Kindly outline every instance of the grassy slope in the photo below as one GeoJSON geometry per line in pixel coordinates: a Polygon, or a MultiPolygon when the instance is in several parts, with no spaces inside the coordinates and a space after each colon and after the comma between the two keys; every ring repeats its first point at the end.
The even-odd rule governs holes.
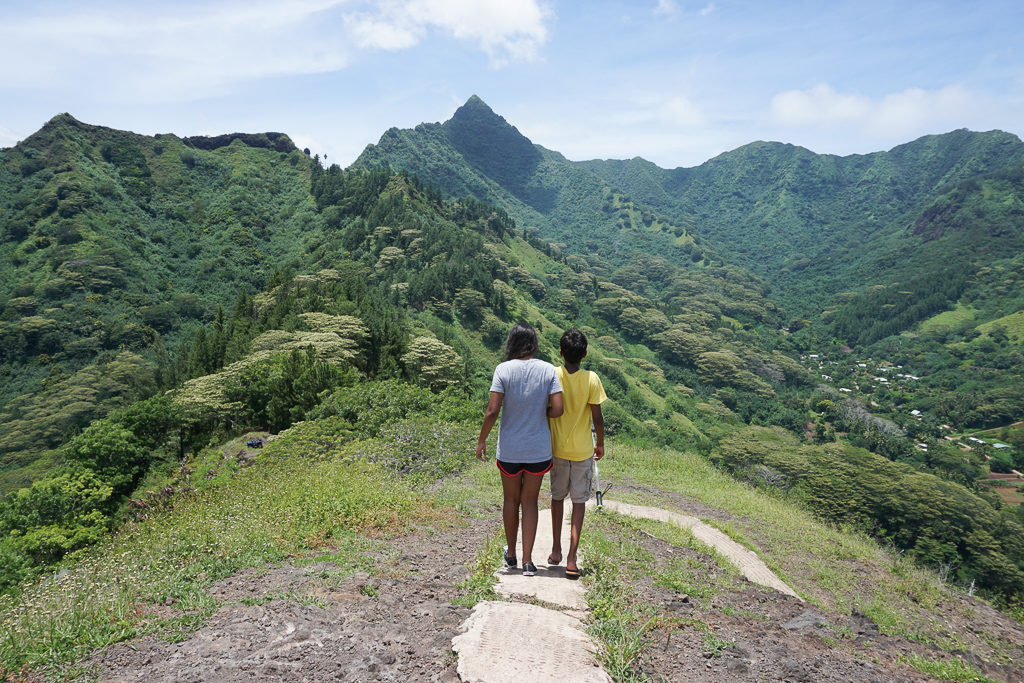
{"type": "MultiPolygon", "coordinates": [[[[98,647],[152,631],[172,640],[187,637],[218,607],[205,591],[212,582],[243,569],[310,553],[326,554],[344,569],[366,568],[371,563],[361,553],[372,552],[375,538],[407,532],[422,523],[448,523],[449,511],[413,490],[413,482],[391,478],[386,467],[365,464],[355,453],[361,444],[332,447],[314,457],[309,450],[310,426],[282,436],[262,450],[259,466],[242,470],[223,482],[196,477],[197,490],[177,497],[172,508],[150,511],[144,521],[126,523],[112,539],[66,562],[56,581],[46,576],[24,590],[17,600],[1,595],[0,672],[28,667],[39,672],[69,671],[74,661],[98,647]],[[154,617],[152,607],[174,602],[173,616],[154,617]]],[[[200,473],[225,463],[219,448],[206,452],[194,465],[200,473]]]]}
{"type": "MultiPolygon", "coordinates": [[[[462,472],[426,487],[427,479],[400,479],[386,473],[386,440],[376,439],[325,448],[320,434],[331,431],[329,423],[309,422],[282,435],[261,453],[255,466],[203,483],[206,477],[194,477],[201,489],[177,499],[172,509],[152,511],[147,520],[127,523],[113,539],[68,561],[56,580],[45,578],[26,588],[20,599],[0,598],[0,659],[10,672],[27,668],[58,677],[82,675],[73,662],[105,644],[152,632],[172,640],[187,638],[220,606],[205,592],[212,582],[246,568],[282,561],[333,561],[341,571],[372,570],[376,538],[453,524],[464,515],[493,517],[496,532],[499,525],[496,509],[500,496],[492,463],[473,461],[469,448],[452,456],[449,466],[462,472]],[[384,455],[382,466],[365,463],[360,456],[384,455]],[[156,605],[174,604],[157,614],[156,605]]],[[[761,557],[816,608],[841,615],[857,608],[877,622],[882,632],[937,645],[936,659],[953,659],[950,652],[983,648],[979,635],[958,627],[984,606],[968,600],[860,534],[824,526],[798,507],[735,482],[695,455],[614,443],[602,466],[602,478],[619,486],[615,498],[679,509],[702,505],[701,516],[760,553],[761,557]],[[952,610],[960,619],[947,619],[952,610]]],[[[485,596],[492,562],[464,558],[482,573],[466,584],[467,595],[485,596]]],[[[1005,661],[1019,648],[986,632],[991,641],[984,645],[993,661],[1005,661]]],[[[594,536],[584,539],[595,563],[610,549],[600,543],[602,523],[593,520],[594,536]]],[[[197,474],[212,465],[223,467],[225,450],[213,449],[196,462],[197,474]]],[[[691,543],[679,532],[653,526],[643,528],[679,546],[691,543]]],[[[658,611],[660,605],[632,605],[634,609],[658,611]]],[[[639,647],[651,646],[638,635],[639,647]]]]}

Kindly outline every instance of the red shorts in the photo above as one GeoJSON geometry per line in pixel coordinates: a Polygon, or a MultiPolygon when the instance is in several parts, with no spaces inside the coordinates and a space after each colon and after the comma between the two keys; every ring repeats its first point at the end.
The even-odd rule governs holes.
{"type": "Polygon", "coordinates": [[[498,468],[504,476],[517,476],[521,473],[525,472],[528,474],[542,476],[552,468],[554,460],[550,459],[549,460],[535,463],[515,463],[499,460],[496,461],[498,468]]]}

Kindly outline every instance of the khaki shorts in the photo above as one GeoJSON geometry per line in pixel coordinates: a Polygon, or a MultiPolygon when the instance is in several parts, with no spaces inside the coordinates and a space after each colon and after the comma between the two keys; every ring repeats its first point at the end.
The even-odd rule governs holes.
{"type": "Polygon", "coordinates": [[[556,457],[553,460],[553,464],[550,475],[551,496],[553,500],[563,500],[568,496],[573,503],[585,503],[590,496],[592,486],[593,456],[585,460],[579,461],[572,461],[556,457]]]}

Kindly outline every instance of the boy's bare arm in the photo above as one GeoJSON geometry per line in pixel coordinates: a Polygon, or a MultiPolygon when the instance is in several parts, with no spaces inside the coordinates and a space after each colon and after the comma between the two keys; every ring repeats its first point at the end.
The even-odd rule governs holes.
{"type": "Polygon", "coordinates": [[[604,427],[603,416],[600,404],[590,404],[592,420],[596,437],[594,449],[594,460],[600,460],[604,455],[604,427]]]}

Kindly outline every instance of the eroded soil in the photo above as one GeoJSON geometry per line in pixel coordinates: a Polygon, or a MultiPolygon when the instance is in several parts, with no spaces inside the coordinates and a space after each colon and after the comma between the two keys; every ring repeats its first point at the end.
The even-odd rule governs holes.
{"type": "Polygon", "coordinates": [[[170,643],[152,636],[116,645],[87,662],[103,681],[458,681],[450,641],[471,610],[452,603],[461,594],[457,585],[467,577],[466,561],[475,557],[486,535],[495,532],[495,524],[466,520],[465,525],[431,534],[406,537],[388,542],[373,572],[347,573],[328,561],[299,567],[292,564],[249,570],[213,584],[208,592],[222,605],[205,625],[181,643],[170,643]]]}

